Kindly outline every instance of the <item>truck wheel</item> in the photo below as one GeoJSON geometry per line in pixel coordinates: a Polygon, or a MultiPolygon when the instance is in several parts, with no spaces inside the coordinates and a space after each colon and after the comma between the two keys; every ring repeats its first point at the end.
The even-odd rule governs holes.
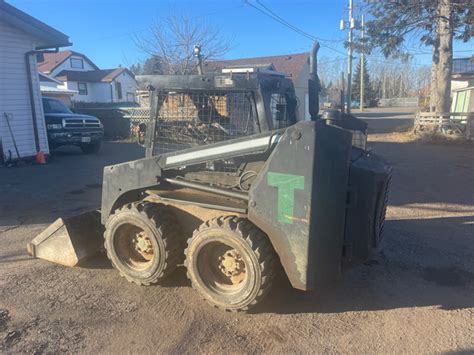
{"type": "Polygon", "coordinates": [[[89,154],[98,153],[100,149],[101,143],[99,142],[95,143],[89,144],[83,144],[79,146],[84,154],[89,154]]]}
{"type": "Polygon", "coordinates": [[[132,282],[141,285],[148,285],[156,283],[167,277],[177,266],[180,261],[182,250],[177,229],[178,225],[174,222],[173,217],[164,208],[152,203],[133,203],[124,206],[109,217],[105,227],[105,247],[108,257],[121,276],[132,282]]]}
{"type": "Polygon", "coordinates": [[[188,240],[188,246],[185,252],[185,264],[188,276],[193,286],[203,298],[216,307],[231,311],[245,311],[256,305],[269,291],[275,272],[275,253],[266,235],[247,220],[232,216],[215,218],[204,223],[193,233],[193,237],[188,240]]]}

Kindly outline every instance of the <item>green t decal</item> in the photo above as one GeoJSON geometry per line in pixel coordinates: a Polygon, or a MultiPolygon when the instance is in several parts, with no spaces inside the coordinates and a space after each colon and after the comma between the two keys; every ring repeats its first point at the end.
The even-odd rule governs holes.
{"type": "Polygon", "coordinates": [[[268,185],[278,188],[277,218],[279,222],[290,224],[293,224],[294,198],[294,189],[304,189],[304,176],[271,172],[268,172],[267,177],[268,185]]]}

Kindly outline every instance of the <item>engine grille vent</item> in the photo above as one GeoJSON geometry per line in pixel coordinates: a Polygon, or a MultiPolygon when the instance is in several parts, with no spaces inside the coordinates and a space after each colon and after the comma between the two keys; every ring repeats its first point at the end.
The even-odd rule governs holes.
{"type": "Polygon", "coordinates": [[[375,248],[379,246],[383,238],[384,226],[385,224],[386,212],[388,204],[389,193],[391,182],[391,177],[392,175],[390,170],[389,176],[385,183],[382,186],[378,194],[377,204],[376,206],[375,213],[374,234],[373,247],[375,248]]]}

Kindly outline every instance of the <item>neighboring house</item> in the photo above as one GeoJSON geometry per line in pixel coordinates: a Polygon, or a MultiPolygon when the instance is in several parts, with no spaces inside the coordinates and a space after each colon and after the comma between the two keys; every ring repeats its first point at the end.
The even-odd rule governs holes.
{"type": "Polygon", "coordinates": [[[453,59],[453,72],[451,84],[452,92],[451,112],[474,112],[474,56],[467,58],[459,58],[453,59]]]}
{"type": "Polygon", "coordinates": [[[74,90],[69,90],[64,87],[64,82],[53,78],[43,73],[39,73],[40,89],[42,97],[49,97],[57,99],[63,101],[66,105],[71,106],[71,97],[78,93],[74,90]]]}
{"type": "Polygon", "coordinates": [[[452,90],[456,90],[472,86],[474,86],[474,56],[468,58],[457,58],[453,59],[453,71],[451,85],[452,90]]]}
{"type": "Polygon", "coordinates": [[[48,53],[44,55],[44,61],[38,64],[39,71],[63,82],[63,87],[68,90],[72,90],[78,92],[71,99],[78,102],[117,103],[118,102],[135,102],[136,82],[134,76],[128,69],[119,67],[120,68],[100,70],[86,55],[72,51],[61,51],[56,53],[48,53]]]}
{"type": "Polygon", "coordinates": [[[21,157],[35,156],[40,152],[47,154],[49,150],[41,97],[39,77],[37,69],[36,51],[52,48],[62,47],[71,45],[67,36],[1,0],[0,1],[0,160],[10,157],[14,159],[18,158],[16,151],[15,144],[21,157]],[[8,124],[10,122],[11,134],[8,124]]]}
{"type": "Polygon", "coordinates": [[[225,60],[211,61],[204,63],[203,71],[209,73],[216,73],[226,69],[249,67],[279,72],[285,74],[291,78],[294,84],[296,94],[298,101],[298,114],[300,119],[310,119],[309,109],[308,90],[309,68],[309,53],[300,53],[296,54],[291,54],[275,56],[245,58],[230,60],[225,60]]]}
{"type": "Polygon", "coordinates": [[[452,92],[451,112],[460,112],[458,113],[474,112],[474,86],[470,86],[465,88],[457,89],[452,92]]]}

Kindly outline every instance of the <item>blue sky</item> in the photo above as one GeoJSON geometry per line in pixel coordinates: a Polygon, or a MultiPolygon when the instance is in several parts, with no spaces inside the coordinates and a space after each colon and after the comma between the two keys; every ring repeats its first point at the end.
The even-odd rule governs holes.
{"type": "MultiPolygon", "coordinates": [[[[267,17],[245,4],[243,0],[202,0],[198,1],[154,0],[6,0],[11,4],[68,35],[73,43],[72,49],[87,54],[100,68],[111,68],[120,65],[128,66],[147,57],[135,45],[133,36],[145,33],[150,24],[172,13],[185,13],[192,17],[220,27],[224,36],[233,38],[234,47],[225,57],[232,58],[282,54],[308,51],[311,46],[311,41],[267,17]]],[[[290,23],[317,37],[332,40],[328,42],[320,42],[323,46],[319,56],[329,58],[344,57],[345,50],[342,41],[348,35],[339,29],[339,21],[343,16],[347,18],[347,0],[260,0],[267,6],[290,23]]],[[[474,40],[467,44],[455,43],[455,57],[462,57],[474,54],[474,40]]],[[[429,64],[430,56],[419,52],[429,52],[429,48],[412,44],[416,53],[415,59],[418,64],[429,64]]]]}

